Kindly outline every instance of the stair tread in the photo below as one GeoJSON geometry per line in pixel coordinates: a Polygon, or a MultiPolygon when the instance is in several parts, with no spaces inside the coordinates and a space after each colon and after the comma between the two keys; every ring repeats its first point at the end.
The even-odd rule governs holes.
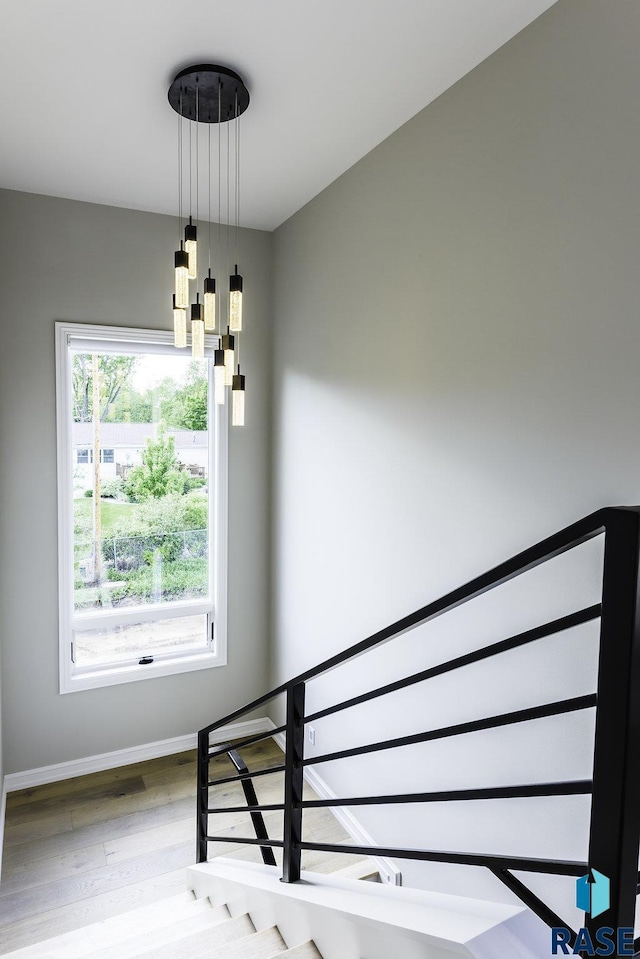
{"type": "Polygon", "coordinates": [[[300,945],[293,947],[278,955],[277,959],[323,959],[314,942],[309,941],[300,945]]]}
{"type": "MultiPolygon", "coordinates": [[[[224,952],[224,959],[276,959],[286,951],[286,945],[279,931],[275,926],[257,932],[236,943],[224,952]]],[[[184,959],[213,959],[216,953],[208,952],[195,955],[185,954],[184,959]]],[[[183,959],[183,957],[164,957],[160,959],[183,959]]]]}
{"type": "Polygon", "coordinates": [[[367,860],[363,860],[334,871],[330,874],[338,877],[365,880],[372,880],[379,876],[379,872],[375,865],[367,860]]]}
{"type": "MultiPolygon", "coordinates": [[[[167,903],[179,897],[194,898],[185,891],[185,871],[181,868],[162,875],[155,876],[130,884],[112,889],[94,896],[56,907],[26,918],[3,922],[0,926],[0,953],[5,955],[23,948],[30,948],[54,937],[64,935],[101,921],[105,921],[157,903],[167,903]]],[[[40,959],[42,952],[30,953],[40,959]]]]}
{"type": "Polygon", "coordinates": [[[197,900],[193,892],[188,891],[159,900],[115,915],[18,949],[6,954],[13,959],[29,959],[44,956],[46,950],[65,947],[68,951],[67,955],[72,956],[75,948],[82,948],[82,955],[86,955],[87,941],[90,940],[97,948],[103,943],[115,943],[125,940],[129,934],[139,932],[142,926],[152,929],[177,921],[183,916],[190,915],[212,908],[207,898],[197,900]]]}
{"type": "Polygon", "coordinates": [[[149,952],[151,948],[159,948],[177,943],[186,937],[202,932],[206,933],[210,936],[217,926],[229,921],[229,913],[225,906],[214,909],[210,908],[184,916],[178,920],[157,928],[137,931],[118,943],[103,943],[96,950],[91,946],[87,949],[72,954],[60,952],[59,955],[69,959],[112,959],[116,946],[118,959],[131,959],[142,954],[149,952]]]}
{"type": "Polygon", "coordinates": [[[179,939],[156,946],[149,943],[137,952],[132,954],[141,959],[204,959],[224,955],[224,959],[230,956],[243,955],[233,951],[236,942],[244,942],[255,933],[255,928],[248,915],[244,914],[227,920],[213,926],[193,932],[185,931],[179,939]]]}

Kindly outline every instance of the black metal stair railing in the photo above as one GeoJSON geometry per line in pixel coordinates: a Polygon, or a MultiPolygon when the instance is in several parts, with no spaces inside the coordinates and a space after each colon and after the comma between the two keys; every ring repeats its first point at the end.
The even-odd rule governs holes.
{"type": "Polygon", "coordinates": [[[294,882],[300,878],[301,852],[311,850],[486,867],[548,925],[570,927],[522,882],[513,871],[580,877],[593,867],[610,879],[610,907],[596,918],[585,916],[585,924],[595,942],[599,928],[633,927],[639,882],[638,857],[640,842],[640,660],[640,507],[613,507],[600,510],[548,538],[448,594],[276,688],[199,731],[197,862],[206,862],[209,842],[234,842],[258,845],[272,854],[275,847],[283,850],[283,881],[294,882]],[[303,755],[305,724],[572,628],[600,618],[600,636],[597,689],[593,694],[580,696],[307,758],[303,755]],[[305,766],[428,742],[588,709],[596,709],[593,773],[591,780],[568,781],[316,800],[303,800],[303,775],[305,766]],[[308,714],[305,710],[305,683],[449,611],[600,534],[605,536],[601,603],[577,611],[501,641],[308,714]],[[302,838],[303,811],[313,808],[459,801],[592,794],[588,862],[392,847],[306,842],[302,838]],[[209,780],[210,759],[230,751],[229,744],[211,748],[209,734],[251,711],[286,693],[286,723],[281,727],[233,743],[235,751],[281,732],[286,734],[285,762],[252,773],[235,763],[239,775],[209,780]],[[212,814],[238,813],[239,807],[209,807],[209,788],[236,781],[244,787],[247,805],[240,808],[253,816],[272,811],[284,812],[283,840],[269,840],[263,823],[255,819],[256,839],[209,835],[207,818],[212,814]],[[256,778],[284,772],[284,802],[259,805],[254,792],[247,792],[246,784],[256,778]]]}

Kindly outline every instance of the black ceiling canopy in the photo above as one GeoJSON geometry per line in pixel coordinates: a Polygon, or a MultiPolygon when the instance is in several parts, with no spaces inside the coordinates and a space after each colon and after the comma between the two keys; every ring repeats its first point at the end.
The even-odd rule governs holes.
{"type": "Polygon", "coordinates": [[[168,99],[173,109],[183,117],[195,121],[209,123],[226,122],[244,113],[249,104],[249,93],[241,77],[233,71],[223,66],[212,64],[200,64],[185,68],[177,73],[168,91],[168,99]]]}

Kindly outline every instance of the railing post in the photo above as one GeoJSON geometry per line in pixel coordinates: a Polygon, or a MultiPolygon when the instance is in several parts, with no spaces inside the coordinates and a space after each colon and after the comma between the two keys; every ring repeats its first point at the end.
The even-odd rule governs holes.
{"type": "Polygon", "coordinates": [[[196,854],[198,863],[206,862],[208,857],[207,833],[208,829],[208,793],[209,763],[208,759],[209,747],[209,736],[207,732],[199,731],[198,736],[197,781],[197,845],[196,854]]]}
{"type": "Polygon", "coordinates": [[[299,882],[301,867],[301,850],[299,845],[301,841],[302,819],[303,768],[301,764],[304,751],[304,728],[305,684],[301,683],[287,689],[286,716],[286,744],[284,798],[284,828],[283,871],[282,882],[299,882]]]}
{"type": "Polygon", "coordinates": [[[640,514],[635,509],[610,510],[606,523],[596,723],[589,853],[589,867],[605,875],[610,881],[610,908],[594,918],[589,916],[585,922],[595,944],[595,932],[601,927],[634,927],[640,829],[640,611],[638,581],[640,562],[640,514]]]}

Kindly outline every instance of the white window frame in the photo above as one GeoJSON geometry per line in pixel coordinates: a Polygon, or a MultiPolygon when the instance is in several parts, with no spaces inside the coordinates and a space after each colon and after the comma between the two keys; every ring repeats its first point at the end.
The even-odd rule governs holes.
{"type": "MultiPolygon", "coordinates": [[[[208,615],[209,641],[205,649],[154,655],[153,663],[140,665],[137,656],[130,661],[98,667],[76,667],[73,660],[73,628],[80,620],[85,629],[116,625],[131,619],[131,610],[105,610],[97,614],[75,612],[73,589],[73,459],[71,401],[71,347],[92,352],[117,351],[118,347],[146,353],[157,352],[185,356],[184,351],[175,349],[172,332],[74,323],[56,322],[55,326],[56,354],[59,607],[59,676],[60,694],[227,665],[227,552],[228,418],[226,406],[217,406],[213,400],[213,369],[209,369],[209,412],[213,435],[209,444],[209,528],[211,532],[209,558],[210,600],[176,602],[169,604],[148,604],[135,610],[135,620],[141,622],[204,613],[208,615]]],[[[205,356],[211,357],[219,342],[219,336],[207,335],[205,339],[205,356]]]]}

